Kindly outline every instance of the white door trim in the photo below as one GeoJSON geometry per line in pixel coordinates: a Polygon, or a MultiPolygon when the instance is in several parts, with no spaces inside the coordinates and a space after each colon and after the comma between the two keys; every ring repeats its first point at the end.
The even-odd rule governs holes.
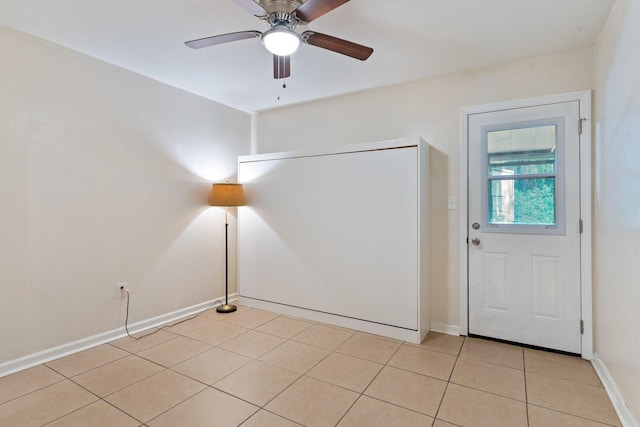
{"type": "Polygon", "coordinates": [[[592,273],[592,233],[591,208],[591,90],[586,90],[555,95],[467,107],[461,108],[460,123],[460,204],[460,220],[459,229],[461,238],[460,243],[460,335],[468,335],[468,246],[467,242],[468,218],[468,151],[467,147],[468,133],[468,116],[474,114],[564,102],[579,101],[580,117],[583,121],[582,132],[579,137],[580,141],[580,167],[581,171],[580,180],[580,209],[583,226],[580,249],[581,253],[581,303],[582,319],[584,323],[584,333],[582,339],[582,358],[589,360],[593,358],[592,273]]]}

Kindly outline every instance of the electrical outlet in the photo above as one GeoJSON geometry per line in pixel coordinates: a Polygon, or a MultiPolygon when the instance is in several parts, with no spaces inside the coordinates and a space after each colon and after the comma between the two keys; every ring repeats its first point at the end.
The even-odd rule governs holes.
{"type": "Polygon", "coordinates": [[[126,297],[127,293],[128,292],[124,289],[127,288],[128,288],[128,286],[127,282],[121,282],[117,284],[117,296],[121,298],[126,297]]]}

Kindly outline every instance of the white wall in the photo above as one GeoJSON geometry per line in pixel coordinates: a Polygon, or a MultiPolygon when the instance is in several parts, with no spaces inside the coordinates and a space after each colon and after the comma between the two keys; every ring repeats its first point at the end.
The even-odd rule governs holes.
{"type": "Polygon", "coordinates": [[[250,153],[251,116],[21,33],[0,26],[0,235],[0,364],[26,355],[124,326],[124,300],[117,297],[116,282],[127,281],[132,289],[131,322],[136,322],[224,295],[224,210],[205,205],[211,181],[235,179],[237,155],[250,153]]]}
{"type": "Polygon", "coordinates": [[[640,0],[618,0],[615,5],[595,47],[595,115],[594,216],[594,275],[595,351],[608,369],[636,420],[640,422],[640,283],[638,265],[640,258],[640,54],[640,0]]]}
{"type": "Polygon", "coordinates": [[[407,137],[422,137],[436,148],[431,151],[431,255],[432,322],[436,327],[459,326],[460,321],[459,298],[459,256],[461,237],[458,230],[460,214],[458,210],[447,210],[447,195],[459,197],[460,107],[588,89],[592,87],[592,49],[586,49],[562,54],[512,63],[479,71],[436,78],[275,110],[260,112],[256,118],[256,146],[259,153],[303,149],[343,144],[377,141],[407,137]]]}

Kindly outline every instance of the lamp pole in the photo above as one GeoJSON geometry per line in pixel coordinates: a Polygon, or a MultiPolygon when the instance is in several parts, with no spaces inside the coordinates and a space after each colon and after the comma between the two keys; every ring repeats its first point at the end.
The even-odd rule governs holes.
{"type": "Polygon", "coordinates": [[[228,207],[225,207],[225,304],[217,307],[216,311],[220,313],[228,313],[236,311],[237,307],[234,305],[229,305],[228,302],[228,224],[228,207]]]}
{"type": "Polygon", "coordinates": [[[228,215],[228,206],[243,206],[245,203],[243,186],[240,184],[221,183],[219,184],[213,184],[209,197],[209,206],[219,206],[225,208],[225,304],[218,306],[215,310],[220,313],[228,313],[236,311],[237,307],[228,303],[228,215]]]}

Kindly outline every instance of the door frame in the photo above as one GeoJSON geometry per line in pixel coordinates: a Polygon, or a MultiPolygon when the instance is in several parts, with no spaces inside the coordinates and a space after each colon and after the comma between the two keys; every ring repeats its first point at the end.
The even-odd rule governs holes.
{"type": "MultiPolygon", "coordinates": [[[[583,230],[580,241],[581,313],[585,331],[582,336],[582,358],[589,360],[593,359],[593,323],[592,300],[592,237],[591,206],[592,188],[591,167],[592,163],[591,106],[591,90],[585,90],[554,95],[465,107],[461,108],[460,117],[460,195],[459,199],[460,217],[459,232],[460,238],[460,335],[468,335],[469,323],[468,277],[469,273],[468,252],[468,223],[469,219],[468,204],[468,121],[470,115],[512,109],[575,101],[579,101],[579,113],[582,131],[579,135],[580,153],[580,214],[583,224],[583,230]]],[[[574,226],[567,222],[566,227],[574,226]]]]}

